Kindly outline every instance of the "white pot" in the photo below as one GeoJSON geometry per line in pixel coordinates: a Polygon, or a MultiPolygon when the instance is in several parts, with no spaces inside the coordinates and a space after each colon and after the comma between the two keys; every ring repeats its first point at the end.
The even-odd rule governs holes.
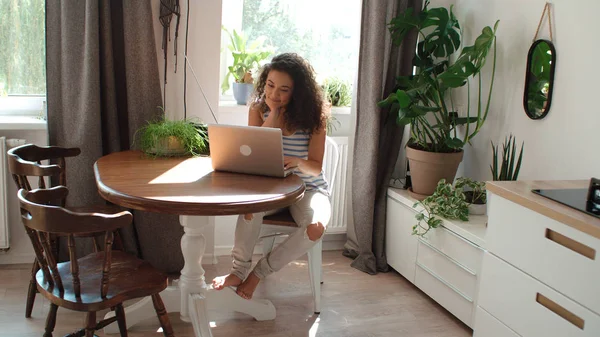
{"type": "Polygon", "coordinates": [[[472,215],[485,215],[487,210],[487,204],[469,204],[468,208],[469,210],[469,214],[472,215]]]}

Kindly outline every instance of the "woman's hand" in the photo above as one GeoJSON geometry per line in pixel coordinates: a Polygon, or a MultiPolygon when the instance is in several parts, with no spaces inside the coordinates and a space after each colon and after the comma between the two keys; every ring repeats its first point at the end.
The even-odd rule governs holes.
{"type": "Polygon", "coordinates": [[[298,167],[299,169],[300,163],[304,160],[302,159],[297,157],[285,156],[284,157],[284,169],[286,169],[286,170],[291,168],[298,167]]]}

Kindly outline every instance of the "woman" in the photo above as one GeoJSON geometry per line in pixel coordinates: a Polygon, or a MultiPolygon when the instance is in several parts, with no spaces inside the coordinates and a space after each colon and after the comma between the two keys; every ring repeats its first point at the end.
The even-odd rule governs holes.
{"type": "Polygon", "coordinates": [[[260,233],[260,228],[264,216],[278,211],[239,215],[236,226],[234,246],[232,251],[233,267],[230,274],[215,278],[212,282],[214,289],[220,290],[228,286],[237,286],[237,294],[247,299],[251,299],[256,287],[263,278],[285,266],[305,253],[321,239],[331,215],[331,207],[322,168],[326,136],[326,119],[322,92],[315,80],[313,68],[302,58],[295,54],[286,53],[274,57],[271,62],[263,67],[254,93],[255,99],[249,110],[249,125],[276,128],[280,128],[283,134],[284,162],[285,169],[294,168],[294,172],[303,179],[306,189],[303,198],[290,207],[290,212],[299,228],[296,232],[289,236],[268,255],[259,260],[251,273],[247,274],[252,264],[252,254],[260,233]]]}

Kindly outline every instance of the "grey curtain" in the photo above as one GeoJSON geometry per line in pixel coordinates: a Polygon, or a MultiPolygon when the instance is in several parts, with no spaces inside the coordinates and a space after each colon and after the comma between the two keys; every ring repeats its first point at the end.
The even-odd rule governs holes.
{"type": "MultiPolygon", "coordinates": [[[[150,1],[135,0],[46,0],[46,40],[47,96],[49,143],[56,146],[81,148],[82,154],[67,163],[67,179],[70,192],[68,202],[72,207],[103,202],[97,191],[93,171],[93,163],[102,156],[117,151],[128,150],[132,144],[135,131],[148,120],[156,118],[162,103],[153,27],[153,20],[150,1]]],[[[134,214],[134,225],[122,233],[127,251],[138,254],[158,268],[166,272],[177,272],[183,267],[183,257],[179,248],[179,240],[184,233],[175,216],[136,212],[134,214]]]]}
{"type": "Polygon", "coordinates": [[[394,90],[396,76],[412,74],[412,60],[416,46],[416,31],[399,47],[392,46],[390,34],[387,26],[393,17],[411,7],[418,13],[422,7],[422,0],[394,0],[376,1],[364,0],[362,10],[357,99],[357,116],[353,158],[352,187],[352,202],[354,226],[348,230],[348,238],[343,254],[355,260],[350,264],[355,268],[370,274],[388,270],[385,252],[386,190],[400,150],[403,133],[403,128],[396,125],[394,117],[377,107],[377,103],[394,90]]]}

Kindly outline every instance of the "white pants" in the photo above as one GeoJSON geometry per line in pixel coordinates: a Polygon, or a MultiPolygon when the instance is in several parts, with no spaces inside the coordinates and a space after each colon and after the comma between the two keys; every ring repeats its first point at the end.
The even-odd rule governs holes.
{"type": "MultiPolygon", "coordinates": [[[[311,241],[306,233],[307,226],[319,222],[326,228],[331,216],[331,204],[328,196],[316,190],[305,191],[303,198],[288,208],[299,228],[273,249],[271,253],[259,260],[254,269],[255,275],[261,279],[278,270],[304,254],[318,242],[322,237],[315,241],[311,241]]],[[[282,210],[276,210],[267,212],[255,213],[252,220],[246,220],[242,214],[238,218],[235,233],[234,246],[232,252],[233,264],[232,273],[244,281],[252,264],[252,255],[260,234],[261,225],[264,216],[276,213],[282,210]]]]}

